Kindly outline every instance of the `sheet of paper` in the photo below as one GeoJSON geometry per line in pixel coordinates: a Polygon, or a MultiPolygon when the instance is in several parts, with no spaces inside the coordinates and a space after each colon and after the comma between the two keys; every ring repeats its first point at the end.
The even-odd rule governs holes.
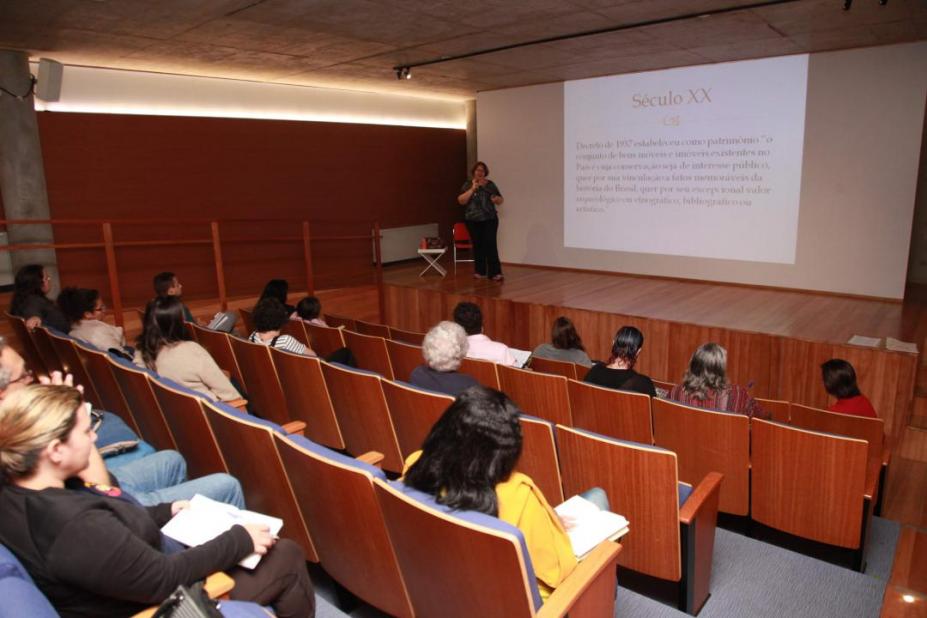
{"type": "Polygon", "coordinates": [[[918,353],[918,348],[916,343],[901,341],[888,336],[886,339],[886,349],[896,351],[912,353],[918,353]]]}
{"type": "Polygon", "coordinates": [[[509,350],[515,358],[516,362],[515,366],[519,368],[524,367],[531,355],[530,351],[516,349],[514,348],[509,348],[509,350]]]}
{"type": "Polygon", "coordinates": [[[579,560],[604,540],[616,540],[629,531],[629,522],[623,516],[607,511],[602,511],[593,503],[577,495],[572,497],[554,509],[561,518],[572,520],[573,524],[567,531],[575,555],[579,560]]]}
{"type": "Polygon", "coordinates": [[[881,338],[877,338],[869,337],[858,335],[853,335],[848,342],[849,344],[870,347],[879,347],[881,342],[881,338]]]}
{"type": "MultiPolygon", "coordinates": [[[[181,511],[162,527],[162,532],[167,536],[189,547],[201,545],[215,538],[235,525],[252,523],[268,525],[271,534],[276,536],[282,528],[284,520],[251,511],[243,510],[233,506],[212,500],[197,493],[190,502],[190,507],[181,511]]],[[[261,558],[260,554],[253,553],[241,561],[238,565],[251,569],[255,568],[261,558]]]]}

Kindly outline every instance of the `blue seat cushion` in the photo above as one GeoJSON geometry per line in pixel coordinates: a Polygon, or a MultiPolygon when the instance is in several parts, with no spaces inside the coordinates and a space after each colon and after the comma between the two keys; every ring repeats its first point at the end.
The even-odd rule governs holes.
{"type": "Polygon", "coordinates": [[[0,600],[0,618],[21,618],[27,616],[31,618],[58,618],[59,615],[47,599],[35,585],[31,577],[13,553],[4,546],[0,544],[0,600]]]}
{"type": "Polygon", "coordinates": [[[678,482],[678,503],[680,508],[682,507],[689,497],[693,491],[692,485],[682,482],[678,482]]]}
{"type": "Polygon", "coordinates": [[[330,362],[329,364],[340,369],[346,370],[357,374],[374,376],[378,377],[382,377],[382,375],[376,372],[368,370],[361,369],[349,366],[341,363],[335,362],[330,362]]]}
{"type": "Polygon", "coordinates": [[[391,481],[390,486],[407,496],[428,507],[466,522],[499,531],[514,536],[520,544],[522,553],[524,557],[527,576],[532,595],[535,611],[540,609],[542,602],[531,558],[522,532],[516,527],[490,515],[476,511],[468,511],[456,510],[439,503],[429,494],[420,491],[406,485],[400,481],[391,481]]]}

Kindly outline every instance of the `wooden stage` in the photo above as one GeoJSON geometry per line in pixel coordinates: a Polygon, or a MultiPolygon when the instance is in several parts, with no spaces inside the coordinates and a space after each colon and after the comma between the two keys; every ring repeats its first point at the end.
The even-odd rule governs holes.
{"type": "Polygon", "coordinates": [[[577,272],[509,265],[505,267],[506,280],[502,284],[473,279],[469,263],[461,265],[456,275],[452,268],[444,279],[432,271],[420,278],[423,262],[388,267],[384,272],[386,323],[402,328],[424,331],[442,319],[450,319],[454,305],[463,299],[479,303],[483,309],[486,334],[516,347],[528,350],[549,339],[550,323],[560,314],[573,319],[592,358],[607,359],[613,335],[622,324],[635,325],[646,335],[638,370],[659,380],[679,381],[696,346],[714,340],[728,348],[728,370],[731,381],[752,385],[752,393],[759,397],[780,399],[824,408],[829,402],[821,382],[819,363],[833,357],[845,358],[856,367],[861,386],[886,423],[886,433],[896,440],[908,425],[917,375],[918,355],[845,344],[853,334],[884,338],[889,336],[922,344],[920,312],[902,303],[802,292],[609,274],[577,272]]]}

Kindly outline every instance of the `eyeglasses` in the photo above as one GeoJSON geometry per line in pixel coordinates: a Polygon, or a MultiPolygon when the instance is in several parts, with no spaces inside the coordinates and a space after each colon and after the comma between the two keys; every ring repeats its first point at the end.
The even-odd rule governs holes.
{"type": "Polygon", "coordinates": [[[91,408],[90,413],[91,428],[95,433],[99,429],[103,421],[103,417],[101,412],[91,408]]]}

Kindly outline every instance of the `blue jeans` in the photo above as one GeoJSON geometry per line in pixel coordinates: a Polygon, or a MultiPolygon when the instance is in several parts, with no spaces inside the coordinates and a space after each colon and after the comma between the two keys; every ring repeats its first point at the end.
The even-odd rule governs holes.
{"type": "Polygon", "coordinates": [[[122,489],[131,495],[143,505],[150,506],[182,500],[189,500],[196,494],[201,494],[212,499],[230,504],[240,508],[245,508],[243,492],[237,479],[227,474],[213,474],[189,481],[186,480],[186,464],[182,456],[176,451],[166,450],[113,467],[107,464],[111,472],[117,479],[122,489]]]}

